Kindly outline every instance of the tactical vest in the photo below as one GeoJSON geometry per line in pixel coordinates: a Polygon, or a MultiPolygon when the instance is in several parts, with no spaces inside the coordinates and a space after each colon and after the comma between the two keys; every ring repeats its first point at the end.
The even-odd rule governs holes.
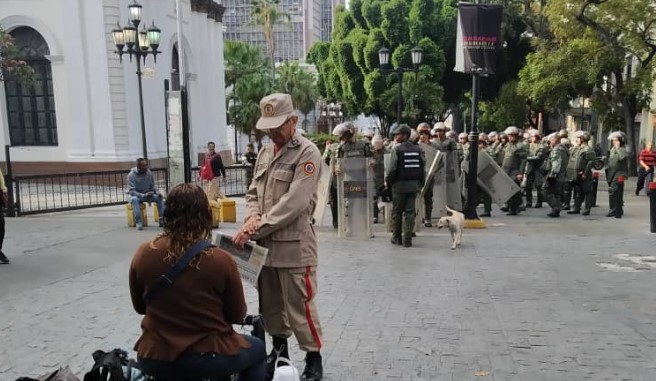
{"type": "Polygon", "coordinates": [[[422,151],[420,147],[412,144],[401,144],[395,148],[397,156],[396,181],[421,181],[424,173],[424,164],[422,158],[422,151]]]}

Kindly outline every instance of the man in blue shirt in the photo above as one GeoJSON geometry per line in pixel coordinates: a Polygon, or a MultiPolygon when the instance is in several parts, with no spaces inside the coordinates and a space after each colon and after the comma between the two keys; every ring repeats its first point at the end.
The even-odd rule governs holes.
{"type": "Polygon", "coordinates": [[[143,230],[143,225],[140,205],[143,201],[150,203],[155,202],[158,208],[160,218],[158,222],[160,227],[162,227],[162,220],[164,213],[164,208],[162,196],[159,193],[152,173],[149,169],[149,164],[145,158],[138,158],[136,167],[132,168],[128,176],[128,192],[133,209],[137,230],[143,230]]]}

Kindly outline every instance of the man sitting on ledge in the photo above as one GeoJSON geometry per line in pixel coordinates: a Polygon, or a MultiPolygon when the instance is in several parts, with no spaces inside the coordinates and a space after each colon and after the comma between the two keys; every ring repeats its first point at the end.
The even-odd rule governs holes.
{"type": "Polygon", "coordinates": [[[145,202],[150,203],[155,202],[157,206],[159,214],[159,226],[162,227],[162,218],[164,214],[164,209],[162,197],[159,193],[152,173],[149,169],[149,165],[147,160],[143,158],[139,158],[136,163],[138,165],[132,169],[128,175],[128,192],[132,206],[135,219],[136,226],[138,230],[143,230],[143,226],[140,203],[145,202]]]}

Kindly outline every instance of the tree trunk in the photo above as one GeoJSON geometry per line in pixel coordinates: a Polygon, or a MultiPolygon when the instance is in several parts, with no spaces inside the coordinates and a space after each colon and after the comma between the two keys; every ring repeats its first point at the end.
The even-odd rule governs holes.
{"type": "Polygon", "coordinates": [[[624,109],[623,115],[625,128],[626,137],[626,141],[625,143],[629,149],[628,174],[631,175],[635,174],[636,168],[637,155],[636,146],[634,136],[634,131],[633,126],[636,113],[630,110],[631,106],[626,105],[622,108],[624,109]]]}

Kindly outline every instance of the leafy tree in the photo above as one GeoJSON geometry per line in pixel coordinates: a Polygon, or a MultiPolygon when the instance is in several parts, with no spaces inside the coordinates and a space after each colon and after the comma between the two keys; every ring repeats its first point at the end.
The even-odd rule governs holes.
{"type": "Polygon", "coordinates": [[[280,0],[251,0],[252,11],[252,15],[256,24],[262,26],[268,52],[272,67],[272,77],[275,77],[275,62],[274,58],[275,46],[274,27],[279,24],[284,23],[288,23],[291,19],[290,15],[280,10],[280,0]]]}
{"type": "MultiPolygon", "coordinates": [[[[599,113],[606,126],[614,129],[623,127],[632,150],[636,153],[633,132],[633,122],[637,113],[648,104],[651,88],[655,78],[656,36],[656,16],[652,0],[550,0],[547,5],[546,13],[555,44],[541,44],[536,55],[574,64],[562,65],[553,64],[542,66],[539,58],[529,59],[529,67],[525,68],[527,78],[535,78],[535,73],[541,73],[542,80],[535,89],[530,83],[522,83],[519,88],[535,97],[553,89],[557,94],[582,95],[593,89],[593,106],[599,113]],[[573,81],[568,89],[563,89],[562,76],[573,81]],[[582,87],[581,78],[586,82],[582,87]]],[[[632,159],[629,164],[633,167],[635,163],[632,159]]]]}
{"type": "Polygon", "coordinates": [[[17,79],[21,82],[29,85],[34,83],[35,79],[35,73],[32,67],[25,61],[21,59],[19,47],[15,45],[13,37],[7,32],[0,27],[0,82],[10,77],[17,79]]]}
{"type": "Polygon", "coordinates": [[[518,94],[517,89],[518,85],[517,81],[510,81],[502,86],[497,98],[491,101],[485,101],[480,103],[480,129],[483,131],[499,131],[504,129],[509,126],[517,126],[522,127],[527,124],[529,115],[525,97],[518,94]]]}
{"type": "Polygon", "coordinates": [[[441,99],[444,92],[439,83],[445,71],[445,60],[444,51],[434,37],[432,1],[442,0],[358,0],[350,3],[350,9],[339,6],[336,11],[332,43],[318,42],[310,49],[307,59],[317,67],[319,74],[318,88],[321,95],[328,100],[342,103],[342,110],[348,118],[362,113],[379,117],[382,134],[386,134],[390,125],[397,117],[397,96],[399,83],[397,75],[381,73],[378,57],[378,49],[388,46],[393,52],[390,62],[394,68],[412,66],[410,50],[417,44],[424,50],[424,58],[419,74],[406,73],[403,83],[404,107],[402,118],[405,122],[414,123],[432,109],[442,107],[441,99]]]}

